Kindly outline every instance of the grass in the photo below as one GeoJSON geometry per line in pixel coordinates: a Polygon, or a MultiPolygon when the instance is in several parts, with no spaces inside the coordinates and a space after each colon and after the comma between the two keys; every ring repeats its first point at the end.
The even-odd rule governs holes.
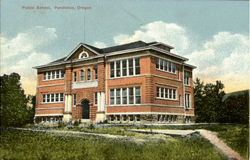
{"type": "Polygon", "coordinates": [[[247,125],[211,125],[209,126],[185,126],[165,127],[153,127],[153,129],[180,129],[185,130],[190,129],[194,130],[195,129],[204,129],[212,131],[217,133],[218,137],[220,138],[233,149],[237,152],[243,157],[247,159],[248,159],[249,155],[249,126],[247,125]]]}
{"type": "MultiPolygon", "coordinates": [[[[199,126],[173,126],[153,127],[141,126],[148,129],[179,129],[183,130],[192,129],[192,130],[197,129],[206,129],[217,133],[218,137],[220,138],[243,157],[247,159],[249,156],[249,126],[247,125],[219,125],[201,126],[197,125],[199,126]]],[[[123,131],[126,129],[135,129],[135,127],[130,127],[132,126],[126,127],[127,126],[122,127],[116,126],[118,127],[102,128],[95,129],[82,128],[78,128],[75,130],[87,132],[102,133],[112,134],[119,135],[136,136],[140,134],[129,132],[123,131]]]]}
{"type": "Polygon", "coordinates": [[[51,134],[32,132],[2,131],[1,135],[0,154],[0,159],[44,159],[42,160],[51,159],[61,159],[59,160],[70,159],[99,160],[112,159],[110,160],[121,159],[126,160],[135,159],[148,160],[169,159],[178,160],[182,159],[189,160],[193,159],[216,160],[225,159],[225,157],[220,153],[209,143],[205,140],[199,137],[197,137],[190,139],[171,139],[167,141],[154,141],[145,143],[137,144],[133,142],[112,140],[94,137],[95,136],[86,136],[51,134]]]}

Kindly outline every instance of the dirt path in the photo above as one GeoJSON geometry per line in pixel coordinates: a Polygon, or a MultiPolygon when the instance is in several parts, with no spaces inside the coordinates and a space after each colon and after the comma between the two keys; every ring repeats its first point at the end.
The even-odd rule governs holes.
{"type": "Polygon", "coordinates": [[[231,149],[228,145],[218,138],[216,134],[213,132],[207,130],[201,129],[196,131],[199,131],[200,135],[209,140],[210,142],[211,143],[224,153],[229,159],[242,160],[243,160],[245,159],[241,157],[238,153],[231,149]]]}

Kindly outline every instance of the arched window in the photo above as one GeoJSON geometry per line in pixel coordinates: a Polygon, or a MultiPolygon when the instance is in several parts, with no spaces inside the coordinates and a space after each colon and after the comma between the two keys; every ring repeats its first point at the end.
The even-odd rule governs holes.
{"type": "Polygon", "coordinates": [[[91,80],[91,69],[88,69],[87,72],[87,80],[91,80]]]}
{"type": "Polygon", "coordinates": [[[81,59],[89,57],[88,53],[84,51],[83,52],[79,54],[79,59],[81,59]]]}
{"type": "Polygon", "coordinates": [[[85,74],[83,69],[81,70],[80,71],[80,81],[84,81],[85,79],[85,74]]]}

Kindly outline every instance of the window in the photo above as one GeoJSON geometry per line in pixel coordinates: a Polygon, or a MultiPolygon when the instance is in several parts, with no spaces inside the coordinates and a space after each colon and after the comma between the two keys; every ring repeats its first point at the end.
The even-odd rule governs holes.
{"type": "Polygon", "coordinates": [[[59,70],[56,70],[56,79],[59,79],[60,75],[59,77],[59,70]]]}
{"type": "Polygon", "coordinates": [[[97,65],[94,69],[95,73],[95,79],[98,79],[98,69],[97,65]]]}
{"type": "Polygon", "coordinates": [[[122,76],[127,76],[127,60],[122,60],[122,76]]]}
{"type": "Polygon", "coordinates": [[[78,81],[77,80],[77,72],[74,72],[74,82],[78,81]]]}
{"type": "Polygon", "coordinates": [[[167,71],[168,69],[169,62],[165,60],[164,61],[164,70],[167,71]]]}
{"type": "Polygon", "coordinates": [[[176,90],[173,90],[173,99],[176,99],[176,90]]]}
{"type": "Polygon", "coordinates": [[[172,89],[169,89],[169,99],[172,99],[172,89]]]}
{"type": "Polygon", "coordinates": [[[60,74],[61,78],[64,78],[64,72],[66,71],[62,70],[58,70],[60,71],[60,74]]]}
{"type": "Polygon", "coordinates": [[[120,77],[121,75],[120,62],[121,61],[116,61],[116,77],[120,77]]]}
{"type": "Polygon", "coordinates": [[[43,97],[43,101],[45,104],[46,100],[46,95],[44,93],[43,97]]]}
{"type": "Polygon", "coordinates": [[[127,120],[127,117],[125,115],[122,117],[124,122],[125,121],[127,120]]]}
{"type": "Polygon", "coordinates": [[[51,102],[54,102],[54,94],[51,94],[51,102]]]}
{"type": "Polygon", "coordinates": [[[114,103],[114,89],[110,89],[110,104],[113,105],[114,103]]]}
{"type": "Polygon", "coordinates": [[[122,91],[122,104],[127,104],[127,88],[123,88],[122,91]]]}
{"type": "Polygon", "coordinates": [[[116,104],[121,104],[121,100],[120,89],[116,89],[116,104]]]}
{"type": "Polygon", "coordinates": [[[44,72],[43,75],[43,80],[46,80],[46,72],[44,72]]]}
{"type": "Polygon", "coordinates": [[[93,104],[97,105],[98,101],[98,95],[96,91],[94,94],[94,101],[95,103],[93,104]]]}
{"type": "Polygon", "coordinates": [[[87,72],[87,80],[91,80],[91,69],[88,69],[87,72]]]}
{"type": "Polygon", "coordinates": [[[134,74],[133,69],[133,59],[129,59],[128,61],[129,65],[129,75],[133,75],[134,74]]]}
{"type": "Polygon", "coordinates": [[[169,60],[164,60],[160,58],[157,58],[156,64],[156,68],[159,70],[160,70],[172,73],[176,73],[176,64],[173,62],[167,61],[169,60]]]}
{"type": "Polygon", "coordinates": [[[160,97],[160,87],[157,87],[157,97],[160,97]]]}
{"type": "Polygon", "coordinates": [[[175,73],[176,71],[176,64],[175,63],[171,63],[172,65],[172,71],[170,72],[175,73]]]}
{"type": "Polygon", "coordinates": [[[190,73],[186,71],[184,71],[184,84],[186,85],[190,85],[190,79],[189,81],[190,77],[190,73]]]}
{"type": "Polygon", "coordinates": [[[140,73],[140,58],[131,58],[129,59],[121,60],[113,62],[110,62],[110,78],[117,77],[131,76],[135,75],[139,75],[140,73]]]}
{"type": "Polygon", "coordinates": [[[140,59],[139,58],[135,58],[135,73],[136,75],[140,74],[140,59]]]}
{"type": "Polygon", "coordinates": [[[140,121],[140,115],[136,115],[136,121],[140,121]]]}
{"type": "Polygon", "coordinates": [[[177,98],[177,90],[175,89],[164,88],[160,87],[156,87],[157,93],[157,98],[166,99],[172,100],[176,100],[177,98]]]}
{"type": "Polygon", "coordinates": [[[164,88],[161,88],[160,97],[163,98],[164,98],[164,88]]]}
{"type": "Polygon", "coordinates": [[[110,77],[113,78],[114,76],[114,62],[111,62],[110,65],[110,77]]]}
{"type": "Polygon", "coordinates": [[[171,72],[172,68],[172,64],[173,63],[169,62],[168,69],[169,72],[171,72]]]}
{"type": "Polygon", "coordinates": [[[140,104],[141,102],[141,94],[140,87],[136,87],[135,89],[136,103],[136,104],[140,104]]]}
{"type": "Polygon", "coordinates": [[[59,94],[57,92],[55,95],[55,101],[58,102],[59,100],[59,94]]]}
{"type": "Polygon", "coordinates": [[[63,102],[64,100],[64,94],[62,93],[60,93],[60,101],[63,102]]]}
{"type": "Polygon", "coordinates": [[[50,94],[47,94],[47,102],[46,100],[47,103],[50,102],[50,94]]]}
{"type": "Polygon", "coordinates": [[[51,77],[51,72],[49,70],[48,74],[47,78],[48,78],[49,81],[51,77]]]}
{"type": "Polygon", "coordinates": [[[165,88],[165,98],[170,98],[168,96],[168,92],[169,92],[168,88],[165,88]]]}
{"type": "Polygon", "coordinates": [[[163,70],[163,59],[160,59],[160,69],[163,70]]]}
{"type": "Polygon", "coordinates": [[[156,68],[160,69],[159,68],[160,62],[160,59],[158,58],[156,58],[156,68]]]}
{"type": "Polygon", "coordinates": [[[120,121],[120,116],[116,116],[116,121],[120,121]]]}
{"type": "Polygon", "coordinates": [[[64,71],[62,70],[55,70],[51,71],[45,72],[43,74],[43,80],[52,80],[64,78],[64,71]]]}
{"type": "Polygon", "coordinates": [[[79,59],[85,58],[89,57],[88,56],[87,52],[83,51],[79,56],[79,59]]]}
{"type": "Polygon", "coordinates": [[[134,93],[133,88],[129,88],[129,104],[134,104],[134,93]]]}
{"type": "Polygon", "coordinates": [[[130,121],[134,121],[134,119],[133,115],[130,115],[129,118],[130,121]]]}
{"type": "Polygon", "coordinates": [[[124,88],[110,89],[110,105],[131,104],[140,104],[141,102],[141,92],[140,87],[131,87],[129,88],[124,88]]]}
{"type": "Polygon", "coordinates": [[[185,94],[185,107],[187,108],[191,108],[190,101],[190,94],[185,94]]]}
{"type": "Polygon", "coordinates": [[[51,71],[52,73],[52,78],[50,79],[55,79],[55,71],[51,71]]]}
{"type": "Polygon", "coordinates": [[[77,99],[76,94],[77,93],[74,93],[73,96],[73,105],[76,105],[76,99],[77,101],[76,97],[77,99]]]}
{"type": "Polygon", "coordinates": [[[80,81],[84,81],[85,79],[85,74],[84,70],[80,70],[80,81]]]}

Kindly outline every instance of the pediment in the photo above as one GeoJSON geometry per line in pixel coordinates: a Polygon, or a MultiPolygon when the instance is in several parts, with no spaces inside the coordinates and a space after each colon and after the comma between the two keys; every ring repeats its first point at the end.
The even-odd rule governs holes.
{"type": "Polygon", "coordinates": [[[63,60],[65,61],[70,60],[74,60],[83,59],[95,56],[100,55],[100,53],[97,53],[99,52],[93,49],[87,45],[80,43],[82,44],[80,44],[63,60]]]}

